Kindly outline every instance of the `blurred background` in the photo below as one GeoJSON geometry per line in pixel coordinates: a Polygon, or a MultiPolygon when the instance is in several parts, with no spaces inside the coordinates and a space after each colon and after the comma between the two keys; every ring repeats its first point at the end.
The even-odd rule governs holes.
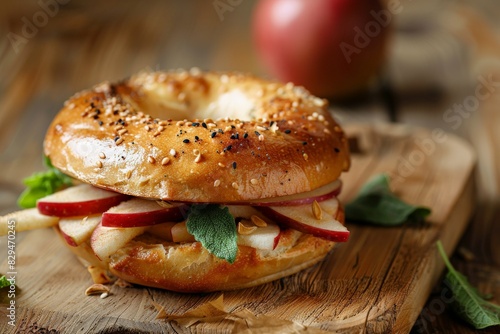
{"type": "MultiPolygon", "coordinates": [[[[45,0],[9,1],[0,2],[0,214],[16,209],[16,198],[23,188],[21,179],[42,168],[42,141],[49,122],[70,95],[105,80],[116,81],[142,70],[162,70],[197,67],[203,70],[224,70],[249,72],[259,76],[302,84],[324,98],[328,98],[340,121],[365,123],[396,121],[455,133],[468,141],[476,148],[479,159],[478,178],[479,196],[489,203],[497,203],[500,180],[500,118],[497,105],[500,95],[500,2],[484,0],[384,0],[313,0],[290,6],[278,0],[143,1],[45,0]]],[[[489,254],[492,270],[481,282],[499,287],[498,254],[489,254]]],[[[493,210],[492,216],[500,216],[493,210]]]]}

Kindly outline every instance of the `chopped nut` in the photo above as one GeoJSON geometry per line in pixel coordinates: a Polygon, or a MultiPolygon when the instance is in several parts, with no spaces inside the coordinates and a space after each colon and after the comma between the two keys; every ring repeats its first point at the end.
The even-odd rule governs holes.
{"type": "Polygon", "coordinates": [[[107,293],[109,293],[110,289],[106,286],[102,284],[94,284],[87,288],[85,292],[86,296],[93,295],[107,293]]]}
{"type": "Polygon", "coordinates": [[[238,233],[242,235],[248,235],[254,232],[258,227],[256,226],[249,226],[244,223],[244,221],[242,221],[238,223],[238,233]]]}
{"type": "Polygon", "coordinates": [[[315,199],[314,202],[312,204],[312,211],[314,216],[317,220],[321,220],[322,218],[322,210],[319,204],[315,199]]]}
{"type": "Polygon", "coordinates": [[[251,217],[251,221],[257,226],[259,227],[263,227],[267,226],[267,223],[261,218],[255,215],[253,215],[251,217]]]}

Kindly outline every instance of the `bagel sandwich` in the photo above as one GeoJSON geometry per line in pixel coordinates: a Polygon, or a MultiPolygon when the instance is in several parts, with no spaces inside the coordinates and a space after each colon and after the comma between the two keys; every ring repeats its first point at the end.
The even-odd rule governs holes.
{"type": "Polygon", "coordinates": [[[327,101],[311,95],[304,87],[270,81],[239,73],[192,71],[143,72],[117,83],[106,82],[79,93],[68,99],[49,127],[44,142],[44,152],[53,167],[74,180],[74,185],[37,200],[37,208],[18,212],[18,220],[40,221],[39,226],[53,226],[64,242],[84,264],[99,267],[130,283],[180,292],[203,292],[238,289],[259,285],[296,273],[322,260],[337,242],[346,242],[350,232],[345,228],[343,209],[337,198],[341,189],[340,174],[350,168],[349,151],[345,134],[328,110],[327,101]]]}

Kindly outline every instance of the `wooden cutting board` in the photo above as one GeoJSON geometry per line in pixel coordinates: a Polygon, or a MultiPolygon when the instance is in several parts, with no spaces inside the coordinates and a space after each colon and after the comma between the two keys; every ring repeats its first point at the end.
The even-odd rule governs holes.
{"type": "MultiPolygon", "coordinates": [[[[338,245],[320,264],[293,276],[254,288],[223,293],[223,305],[229,315],[214,322],[199,322],[189,327],[163,319],[156,319],[157,313],[153,304],[162,305],[168,314],[182,314],[219,297],[221,293],[189,295],[139,287],[125,288],[113,287],[113,294],[104,299],[94,296],[85,296],[84,291],[92,283],[86,270],[62,244],[54,232],[49,229],[26,232],[19,240],[16,246],[17,285],[21,290],[16,295],[16,329],[6,324],[6,305],[0,305],[0,333],[40,331],[54,333],[159,333],[184,332],[229,333],[234,329],[239,332],[249,325],[252,333],[310,332],[373,333],[405,333],[409,331],[443,270],[443,264],[436,252],[435,243],[440,238],[449,254],[453,250],[465,228],[475,205],[473,173],[476,158],[469,145],[460,139],[436,129],[432,131],[392,125],[368,126],[347,126],[354,148],[351,171],[342,177],[344,186],[341,198],[346,202],[353,197],[361,185],[373,175],[384,172],[391,176],[393,190],[406,202],[432,207],[432,214],[426,223],[410,223],[400,227],[387,228],[350,224],[351,237],[348,243],[338,245]]],[[[0,272],[6,272],[7,264],[2,256],[0,272]]],[[[3,237],[0,243],[2,251],[8,248],[3,237]]]]}

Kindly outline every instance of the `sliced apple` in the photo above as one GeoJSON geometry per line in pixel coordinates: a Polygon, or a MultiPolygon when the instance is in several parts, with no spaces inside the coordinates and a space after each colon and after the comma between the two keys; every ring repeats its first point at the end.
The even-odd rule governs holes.
{"type": "Polygon", "coordinates": [[[81,184],[55,193],[40,199],[37,202],[37,207],[39,212],[44,215],[62,217],[85,216],[103,212],[125,200],[129,196],[118,193],[94,187],[87,184],[81,184]]]}
{"type": "Polygon", "coordinates": [[[15,230],[16,232],[20,232],[28,230],[50,227],[55,225],[59,222],[59,217],[53,217],[47,216],[40,214],[37,208],[32,208],[14,212],[1,217],[0,218],[0,236],[8,234],[10,230],[15,230]]]}
{"type": "Polygon", "coordinates": [[[307,192],[291,195],[272,198],[269,198],[253,201],[248,202],[249,205],[256,206],[298,206],[311,203],[315,201],[320,202],[327,200],[336,196],[340,193],[342,185],[340,180],[335,181],[314,190],[307,192]]]}
{"type": "Polygon", "coordinates": [[[281,231],[278,225],[274,224],[268,224],[264,227],[258,227],[252,232],[248,234],[238,234],[237,244],[239,245],[248,246],[253,248],[267,250],[271,250],[275,249],[279,242],[281,231]]]}
{"type": "Polygon", "coordinates": [[[350,233],[344,225],[335,219],[339,206],[339,202],[335,197],[325,201],[319,202],[322,214],[320,220],[313,212],[312,205],[308,204],[299,206],[280,206],[266,207],[268,206],[255,207],[260,211],[280,225],[294,229],[304,233],[327,239],[332,241],[341,242],[347,241],[350,233]]]}
{"type": "Polygon", "coordinates": [[[91,247],[98,258],[102,261],[107,261],[111,255],[124,246],[135,237],[143,233],[147,227],[136,227],[124,228],[104,227],[101,222],[94,230],[91,236],[90,241],[91,247]]]}
{"type": "Polygon", "coordinates": [[[174,225],[171,230],[172,238],[173,242],[194,242],[196,241],[193,235],[189,233],[187,229],[186,222],[181,222],[174,225]]]}
{"type": "Polygon", "coordinates": [[[172,234],[172,227],[179,223],[171,222],[165,222],[167,223],[163,223],[150,226],[147,230],[147,232],[151,234],[161,238],[167,241],[173,241],[172,234]]]}
{"type": "Polygon", "coordinates": [[[94,230],[101,220],[101,215],[87,216],[85,217],[63,218],[59,221],[59,228],[63,237],[69,245],[75,247],[88,240],[91,236],[94,230]]]}
{"type": "Polygon", "coordinates": [[[172,204],[164,203],[160,205],[155,201],[136,198],[123,202],[102,214],[102,225],[106,227],[132,227],[147,226],[167,222],[176,222],[181,221],[187,217],[187,206],[181,203],[172,204]]]}

